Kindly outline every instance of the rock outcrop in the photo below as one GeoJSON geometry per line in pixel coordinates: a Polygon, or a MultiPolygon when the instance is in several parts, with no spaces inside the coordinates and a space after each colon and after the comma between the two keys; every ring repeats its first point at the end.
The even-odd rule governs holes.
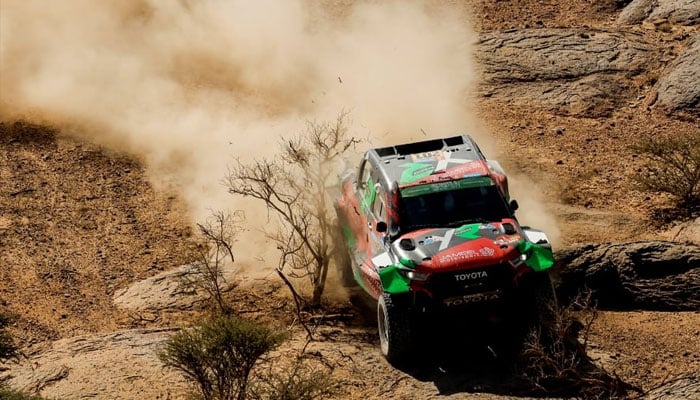
{"type": "MultiPolygon", "coordinates": [[[[686,114],[697,117],[700,113],[700,35],[696,35],[690,41],[685,49],[665,72],[660,78],[656,86],[658,91],[656,104],[669,112],[682,114],[686,114]]],[[[700,2],[698,4],[700,8],[700,2]]]]}
{"type": "Polygon", "coordinates": [[[527,29],[514,31],[482,32],[475,56],[483,69],[482,95],[488,97],[495,96],[515,103],[548,108],[555,113],[567,115],[598,116],[608,115],[621,103],[633,96],[632,77],[648,69],[654,62],[652,51],[642,37],[634,33],[587,29],[527,29]]]}
{"type": "Polygon", "coordinates": [[[665,311],[700,310],[700,246],[689,243],[685,244],[662,241],[641,242],[610,244],[587,245],[565,249],[556,253],[558,265],[559,295],[564,298],[569,298],[585,287],[591,289],[599,307],[618,309],[640,309],[665,311]]]}
{"type": "MultiPolygon", "coordinates": [[[[163,272],[157,275],[135,283],[129,287],[115,292],[114,303],[120,308],[137,312],[153,312],[167,310],[188,310],[193,308],[196,304],[206,300],[206,294],[201,290],[197,291],[195,287],[187,287],[184,282],[187,276],[195,273],[194,267],[190,265],[185,265],[174,269],[163,272]]],[[[223,269],[222,288],[225,292],[234,286],[234,277],[235,271],[230,269],[223,269]]]]}
{"type": "Polygon", "coordinates": [[[617,21],[622,24],[639,24],[646,20],[652,22],[667,21],[673,24],[682,25],[695,25],[700,23],[700,3],[696,0],[634,0],[624,8],[617,21]]]}
{"type": "Polygon", "coordinates": [[[103,334],[81,336],[55,341],[47,349],[37,349],[26,354],[26,359],[10,371],[13,378],[8,381],[11,386],[32,393],[37,393],[49,398],[74,399],[92,398],[107,399],[133,399],[182,398],[187,389],[184,381],[180,375],[163,367],[156,355],[156,349],[176,330],[165,328],[159,329],[148,329],[126,330],[103,334]],[[154,387],[153,382],[163,383],[154,387]]]}

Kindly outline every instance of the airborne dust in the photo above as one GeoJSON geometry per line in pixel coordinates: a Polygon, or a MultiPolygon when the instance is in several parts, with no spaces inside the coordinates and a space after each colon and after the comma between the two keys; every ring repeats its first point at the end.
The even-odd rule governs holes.
{"type": "MultiPolygon", "coordinates": [[[[139,156],[145,161],[153,184],[174,186],[183,194],[196,221],[206,217],[211,209],[238,208],[237,200],[228,195],[220,182],[233,157],[250,158],[271,156],[281,137],[300,132],[307,120],[333,120],[342,110],[350,111],[350,132],[376,145],[463,133],[473,134],[488,154],[496,156],[496,149],[470,107],[471,89],[477,75],[469,53],[476,36],[469,28],[464,11],[419,1],[349,2],[286,0],[247,1],[69,0],[54,2],[39,0],[0,0],[0,120],[22,119],[59,127],[63,132],[139,156]]],[[[514,192],[523,207],[518,215],[528,223],[527,209],[536,212],[530,223],[552,232],[555,222],[525,193],[514,192]]]]}

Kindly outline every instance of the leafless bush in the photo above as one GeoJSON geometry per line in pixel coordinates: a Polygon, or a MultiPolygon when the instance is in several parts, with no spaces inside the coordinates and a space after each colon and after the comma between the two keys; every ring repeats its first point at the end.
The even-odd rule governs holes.
{"type": "Polygon", "coordinates": [[[651,137],[643,140],[635,146],[635,150],[641,153],[646,159],[646,163],[642,171],[637,174],[635,178],[642,188],[651,191],[667,193],[676,199],[676,204],[678,209],[687,213],[688,217],[694,216],[700,208],[700,137],[696,135],[682,134],[668,138],[651,137]]]}
{"type": "Polygon", "coordinates": [[[517,362],[517,379],[521,382],[518,386],[527,388],[539,395],[573,397],[593,399],[627,398],[630,391],[640,391],[616,376],[610,373],[600,366],[594,364],[586,352],[590,329],[597,316],[597,312],[590,302],[590,293],[580,296],[567,307],[556,308],[552,314],[554,317],[550,323],[533,330],[527,336],[517,362]]]}
{"type": "Polygon", "coordinates": [[[227,213],[219,211],[212,214],[210,218],[203,223],[197,224],[201,240],[194,247],[196,259],[191,265],[192,269],[181,277],[181,283],[185,289],[205,291],[209,300],[219,312],[226,314],[231,311],[231,307],[226,301],[223,295],[227,285],[223,273],[223,269],[229,261],[234,263],[234,257],[232,245],[243,220],[242,212],[227,213]]]}
{"type": "Polygon", "coordinates": [[[277,400],[308,400],[333,397],[337,392],[337,383],[331,378],[330,367],[302,352],[294,357],[292,363],[288,365],[274,367],[271,362],[267,371],[258,373],[250,398],[254,399],[277,400]]]}
{"type": "MultiPolygon", "coordinates": [[[[319,305],[324,291],[328,270],[334,251],[333,244],[334,216],[333,203],[328,188],[336,183],[337,167],[341,155],[359,141],[348,136],[346,125],[347,114],[343,113],[332,123],[308,122],[306,130],[299,135],[283,142],[277,157],[273,160],[259,159],[249,164],[238,162],[229,171],[226,181],[230,193],[259,200],[278,218],[279,228],[273,232],[267,232],[281,253],[278,271],[285,276],[294,279],[307,279],[312,288],[310,303],[314,306],[319,305]]],[[[284,280],[293,292],[297,295],[289,280],[284,280]]]]}

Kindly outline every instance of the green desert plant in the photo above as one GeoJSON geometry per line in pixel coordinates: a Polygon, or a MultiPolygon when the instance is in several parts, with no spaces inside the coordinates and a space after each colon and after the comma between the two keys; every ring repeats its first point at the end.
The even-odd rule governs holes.
{"type": "Polygon", "coordinates": [[[172,336],[158,352],[158,356],[165,365],[180,371],[190,381],[197,385],[202,398],[206,400],[243,400],[247,398],[252,369],[265,354],[278,347],[285,337],[285,334],[277,332],[264,325],[232,315],[219,315],[200,323],[189,329],[185,329],[172,336]]]}
{"type": "Polygon", "coordinates": [[[0,399],[5,400],[45,400],[44,398],[38,395],[32,395],[25,392],[15,390],[7,388],[0,387],[0,399]]]}

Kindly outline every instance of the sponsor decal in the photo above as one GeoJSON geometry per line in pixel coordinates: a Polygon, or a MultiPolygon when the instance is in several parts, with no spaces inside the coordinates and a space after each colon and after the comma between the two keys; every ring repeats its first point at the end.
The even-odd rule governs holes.
{"type": "Polygon", "coordinates": [[[371,176],[369,178],[366,184],[365,194],[362,200],[361,207],[362,212],[364,212],[372,206],[375,200],[376,196],[376,191],[375,184],[371,176]]]}
{"type": "Polygon", "coordinates": [[[512,235],[508,236],[502,236],[496,239],[494,242],[497,245],[508,245],[516,243],[522,240],[522,237],[519,235],[512,235]]]}
{"type": "Polygon", "coordinates": [[[495,254],[495,250],[491,248],[487,247],[486,247],[479,249],[479,252],[482,256],[489,257],[494,255],[495,254]]]}
{"type": "MultiPolygon", "coordinates": [[[[478,177],[448,181],[422,184],[414,186],[405,187],[400,190],[403,197],[413,197],[431,193],[463,189],[468,188],[488,186],[493,186],[493,181],[488,177],[478,177]]],[[[410,169],[405,170],[400,178],[402,184],[409,184],[422,178],[429,176],[432,172],[432,165],[430,171],[421,176],[415,177],[410,173],[410,169]]],[[[409,163],[402,166],[410,165],[409,163]]]]}
{"type": "Polygon", "coordinates": [[[460,227],[455,230],[454,234],[458,237],[465,239],[477,239],[481,236],[478,233],[480,229],[481,225],[479,224],[468,224],[460,227]]]}
{"type": "Polygon", "coordinates": [[[440,236],[427,236],[426,238],[421,241],[419,241],[419,244],[424,245],[429,245],[433,243],[442,242],[444,238],[440,236]]]}
{"type": "Polygon", "coordinates": [[[400,180],[401,183],[410,183],[419,180],[428,176],[434,171],[434,167],[432,164],[418,163],[407,163],[400,166],[406,168],[402,173],[400,180]]]}
{"type": "Polygon", "coordinates": [[[461,251],[454,253],[449,254],[441,255],[438,259],[440,263],[446,263],[467,260],[477,257],[478,253],[474,250],[469,250],[461,251]]]}
{"type": "Polygon", "coordinates": [[[462,176],[469,177],[480,176],[484,176],[488,174],[488,170],[481,161],[471,161],[469,162],[465,162],[458,166],[447,170],[448,173],[453,176],[462,176]]]}
{"type": "Polygon", "coordinates": [[[499,291],[494,291],[492,292],[480,293],[448,298],[443,301],[446,306],[450,307],[459,306],[477,303],[496,300],[500,298],[501,292],[499,291]]]}
{"type": "Polygon", "coordinates": [[[470,249],[448,254],[442,255],[437,259],[441,263],[453,263],[461,261],[464,261],[480,257],[489,257],[496,253],[492,248],[483,247],[477,251],[477,250],[470,249]]]}
{"type": "Polygon", "coordinates": [[[489,277],[486,271],[473,271],[475,272],[471,272],[456,274],[454,276],[456,281],[463,281],[477,279],[485,278],[489,277]]]}

